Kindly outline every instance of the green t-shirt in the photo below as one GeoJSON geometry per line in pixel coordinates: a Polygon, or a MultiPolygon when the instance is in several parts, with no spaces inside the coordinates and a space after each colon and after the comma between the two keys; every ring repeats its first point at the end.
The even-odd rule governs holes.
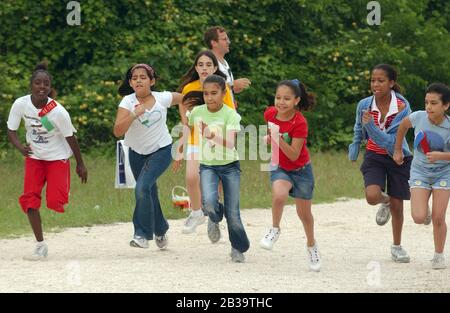
{"type": "MultiPolygon", "coordinates": [[[[206,123],[211,131],[225,139],[227,137],[225,133],[232,131],[240,132],[240,122],[241,118],[239,114],[234,110],[225,105],[218,111],[214,113],[210,112],[207,108],[207,105],[202,105],[194,108],[189,115],[189,125],[199,129],[200,122],[206,123]]],[[[199,163],[206,165],[225,165],[233,162],[239,160],[239,157],[236,148],[230,149],[209,140],[204,137],[198,132],[199,137],[198,139],[200,151],[199,154],[199,163]]]]}

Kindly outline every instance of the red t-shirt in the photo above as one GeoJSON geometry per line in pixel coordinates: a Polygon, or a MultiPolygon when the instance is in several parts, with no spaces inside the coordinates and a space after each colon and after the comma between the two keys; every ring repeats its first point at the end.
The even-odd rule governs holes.
{"type": "MultiPolygon", "coordinates": [[[[310,161],[310,157],[309,152],[306,146],[306,140],[308,133],[308,127],[307,122],[305,118],[301,113],[302,112],[297,111],[292,119],[288,121],[281,121],[276,118],[277,110],[274,106],[269,106],[264,113],[264,118],[266,122],[272,122],[280,127],[280,134],[286,134],[291,138],[304,138],[305,140],[298,158],[294,161],[292,161],[284,154],[282,150],[278,148],[279,150],[279,166],[283,169],[288,171],[297,169],[302,167],[310,161]]],[[[272,147],[273,150],[276,147],[272,147]]]]}

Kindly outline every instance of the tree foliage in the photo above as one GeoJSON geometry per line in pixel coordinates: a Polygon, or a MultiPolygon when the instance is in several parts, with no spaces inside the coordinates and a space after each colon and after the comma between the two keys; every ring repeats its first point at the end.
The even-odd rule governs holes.
{"type": "MultiPolygon", "coordinates": [[[[370,26],[367,22],[367,1],[323,0],[317,1],[295,0],[267,0],[247,1],[231,0],[187,1],[179,0],[81,1],[81,26],[69,26],[66,21],[68,1],[50,1],[5,0],[0,3],[0,42],[0,123],[0,145],[6,145],[5,122],[13,99],[28,93],[29,78],[34,65],[42,60],[48,60],[58,98],[70,112],[83,148],[113,144],[112,128],[119,100],[117,88],[127,68],[136,62],[146,62],[153,65],[161,77],[156,86],[156,90],[176,90],[182,76],[192,64],[195,54],[204,47],[203,32],[211,25],[225,26],[232,41],[230,53],[226,57],[232,67],[235,77],[249,77],[252,82],[251,88],[238,95],[239,109],[244,124],[263,124],[262,110],[272,103],[277,82],[283,79],[299,78],[318,96],[318,105],[313,111],[306,113],[310,127],[310,145],[315,149],[344,149],[351,139],[355,108],[358,100],[369,95],[369,70],[378,63],[390,63],[399,70],[399,82],[415,110],[422,107],[425,87],[432,82],[449,82],[450,75],[449,56],[450,47],[449,26],[450,6],[443,0],[379,1],[381,6],[381,25],[370,26]]],[[[178,112],[171,109],[168,120],[171,126],[178,122],[178,112]]]]}

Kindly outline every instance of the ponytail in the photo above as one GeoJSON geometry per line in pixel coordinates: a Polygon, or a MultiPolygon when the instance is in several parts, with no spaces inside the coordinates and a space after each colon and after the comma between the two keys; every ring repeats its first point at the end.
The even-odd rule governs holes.
{"type": "Polygon", "coordinates": [[[306,87],[302,82],[297,79],[292,79],[294,80],[284,80],[279,83],[278,82],[277,89],[281,86],[286,86],[290,88],[293,92],[294,93],[296,98],[300,98],[300,101],[297,106],[297,109],[301,111],[307,111],[313,108],[316,104],[316,97],[313,93],[309,93],[306,91],[306,87]]]}
{"type": "Polygon", "coordinates": [[[391,89],[396,92],[399,93],[403,92],[401,86],[397,83],[397,79],[398,75],[396,69],[392,66],[388,64],[378,64],[372,69],[372,73],[375,70],[383,70],[386,74],[389,80],[394,81],[394,85],[391,89]]]}
{"type": "Polygon", "coordinates": [[[119,87],[118,91],[119,95],[124,96],[131,94],[134,92],[133,88],[130,86],[129,81],[131,79],[133,67],[130,67],[127,71],[124,79],[119,87]]]}

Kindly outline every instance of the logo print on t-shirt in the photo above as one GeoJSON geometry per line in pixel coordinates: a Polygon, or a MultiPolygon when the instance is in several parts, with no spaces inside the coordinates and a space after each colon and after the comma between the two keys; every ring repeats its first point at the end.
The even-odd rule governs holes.
{"type": "Polygon", "coordinates": [[[148,111],[146,110],[139,118],[139,122],[143,125],[149,128],[153,125],[160,121],[162,117],[162,113],[158,110],[148,111]]]}

